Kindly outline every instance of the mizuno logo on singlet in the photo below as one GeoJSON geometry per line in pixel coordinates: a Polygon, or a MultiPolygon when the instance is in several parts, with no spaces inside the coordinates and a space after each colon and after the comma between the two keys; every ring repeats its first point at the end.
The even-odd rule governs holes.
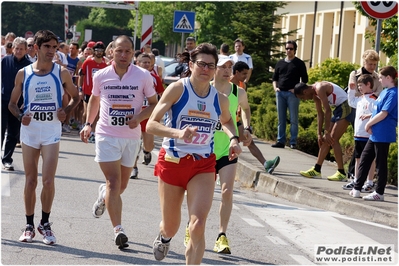
{"type": "Polygon", "coordinates": [[[123,110],[113,109],[111,108],[109,113],[111,117],[112,116],[124,116],[134,114],[134,109],[123,110]]]}
{"type": "Polygon", "coordinates": [[[56,108],[55,103],[47,103],[43,104],[37,103],[31,103],[30,111],[56,111],[56,108]]]}

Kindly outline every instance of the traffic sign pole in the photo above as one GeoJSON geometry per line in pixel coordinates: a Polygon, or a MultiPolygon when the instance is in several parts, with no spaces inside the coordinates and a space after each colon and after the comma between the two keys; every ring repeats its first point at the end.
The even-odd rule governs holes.
{"type": "Polygon", "coordinates": [[[182,51],[183,53],[184,51],[184,46],[183,48],[184,42],[184,33],[182,33],[181,43],[182,51]]]}
{"type": "MultiPolygon", "coordinates": [[[[382,27],[382,19],[378,19],[377,22],[376,39],[375,49],[377,53],[379,53],[380,45],[380,38],[382,27]]],[[[378,66],[377,67],[378,69],[378,66]]]]}

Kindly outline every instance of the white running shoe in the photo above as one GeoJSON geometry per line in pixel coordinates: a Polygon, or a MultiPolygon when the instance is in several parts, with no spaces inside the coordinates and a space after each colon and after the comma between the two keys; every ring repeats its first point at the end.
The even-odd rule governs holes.
{"type": "Polygon", "coordinates": [[[33,238],[35,237],[35,230],[33,226],[29,224],[27,224],[25,229],[22,229],[23,233],[20,237],[19,240],[19,241],[23,242],[27,242],[31,243],[33,238]]]}
{"type": "Polygon", "coordinates": [[[371,183],[366,182],[363,186],[361,190],[362,193],[370,193],[374,191],[374,184],[369,184],[371,183]]]}
{"type": "Polygon", "coordinates": [[[48,245],[52,245],[56,243],[56,238],[51,228],[51,224],[53,223],[45,223],[44,225],[40,224],[37,229],[38,229],[38,232],[43,235],[43,242],[48,245]]]}
{"type": "Polygon", "coordinates": [[[350,195],[355,198],[361,198],[360,193],[360,191],[359,190],[355,190],[354,188],[349,192],[349,196],[350,195]]]}
{"type": "Polygon", "coordinates": [[[138,179],[138,168],[137,167],[133,167],[131,174],[130,179],[138,179]]]}
{"type": "Polygon", "coordinates": [[[170,241],[166,243],[163,243],[161,239],[161,235],[160,232],[155,240],[154,239],[153,246],[153,253],[156,260],[160,261],[164,259],[168,253],[170,248],[170,241]]]}
{"type": "Polygon", "coordinates": [[[71,133],[71,129],[70,129],[69,125],[65,124],[62,126],[62,132],[71,133]]]}
{"type": "Polygon", "coordinates": [[[120,227],[115,230],[114,229],[115,237],[115,244],[119,247],[117,248],[121,249],[125,248],[129,246],[127,243],[128,242],[128,238],[125,233],[123,228],[121,227],[120,227]]]}
{"type": "Polygon", "coordinates": [[[375,191],[366,196],[363,196],[364,201],[365,200],[372,201],[384,201],[384,195],[381,195],[379,194],[375,191]]]}
{"type": "Polygon", "coordinates": [[[95,218],[99,218],[102,216],[106,209],[105,200],[104,195],[105,197],[106,184],[101,184],[99,187],[98,198],[96,201],[93,205],[92,209],[92,213],[95,218]]]}

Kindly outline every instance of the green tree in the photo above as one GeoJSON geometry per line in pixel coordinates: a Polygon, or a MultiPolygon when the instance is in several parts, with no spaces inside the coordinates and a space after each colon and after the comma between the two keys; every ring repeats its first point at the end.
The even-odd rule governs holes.
{"type": "Polygon", "coordinates": [[[277,49],[281,47],[283,38],[292,34],[297,31],[291,31],[283,34],[280,28],[275,28],[275,23],[281,19],[282,15],[276,15],[275,13],[276,9],[284,7],[287,4],[283,2],[249,2],[244,1],[240,2],[236,2],[234,17],[232,24],[238,37],[244,40],[246,48],[245,52],[252,56],[254,67],[254,71],[249,82],[254,85],[258,85],[264,82],[270,82],[272,74],[269,70],[270,67],[274,68],[277,61],[284,55],[277,49]]]}
{"type": "Polygon", "coordinates": [[[236,3],[228,2],[205,2],[196,8],[196,20],[200,23],[200,28],[196,31],[197,39],[199,43],[205,42],[209,42],[215,44],[218,48],[223,43],[227,43],[231,46],[236,36],[235,28],[233,27],[232,22],[234,18],[235,7],[236,3]]]}
{"type": "MultiPolygon", "coordinates": [[[[3,36],[8,32],[13,32],[18,36],[24,36],[25,31],[31,31],[35,33],[37,30],[47,29],[52,31],[59,36],[63,38],[64,34],[64,6],[59,4],[42,4],[30,2],[9,2],[3,1],[1,4],[1,31],[3,36]]],[[[76,24],[79,19],[86,18],[90,12],[90,8],[85,7],[69,6],[69,25],[76,24]]]]}
{"type": "Polygon", "coordinates": [[[103,8],[92,8],[90,13],[88,19],[94,22],[95,23],[108,23],[121,28],[128,27],[126,26],[130,23],[128,22],[133,18],[132,14],[130,10],[121,9],[103,8]]]}

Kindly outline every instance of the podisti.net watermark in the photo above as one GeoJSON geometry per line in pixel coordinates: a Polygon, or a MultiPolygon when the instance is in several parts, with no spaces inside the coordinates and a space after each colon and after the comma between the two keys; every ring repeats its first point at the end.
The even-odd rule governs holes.
{"type": "Polygon", "coordinates": [[[343,263],[348,264],[352,263],[353,264],[396,264],[396,254],[394,251],[394,245],[384,245],[380,244],[370,245],[358,244],[360,245],[315,245],[315,258],[314,262],[318,263],[337,264],[341,264],[343,263]]]}

